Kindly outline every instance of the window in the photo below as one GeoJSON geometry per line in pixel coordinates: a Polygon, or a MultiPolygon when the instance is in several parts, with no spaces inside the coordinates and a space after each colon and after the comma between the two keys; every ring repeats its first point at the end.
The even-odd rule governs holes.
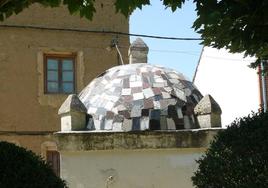
{"type": "Polygon", "coordinates": [[[75,56],[73,55],[65,55],[61,56],[57,55],[45,55],[44,57],[45,83],[45,93],[74,93],[75,91],[75,56]]]}
{"type": "Polygon", "coordinates": [[[58,151],[48,150],[46,154],[46,160],[48,165],[50,165],[50,166],[54,172],[57,176],[60,176],[60,155],[58,151]]]}

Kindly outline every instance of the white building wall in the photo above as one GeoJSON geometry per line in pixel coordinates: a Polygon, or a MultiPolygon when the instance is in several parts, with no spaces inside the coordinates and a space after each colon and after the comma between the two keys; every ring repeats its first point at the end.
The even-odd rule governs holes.
{"type": "Polygon", "coordinates": [[[204,149],[164,149],[150,150],[129,150],[97,151],[71,152],[61,152],[61,177],[66,180],[70,188],[176,188],[180,187],[185,188],[189,188],[193,187],[191,180],[192,173],[198,168],[195,160],[199,158],[204,151],[204,149]]]}
{"type": "Polygon", "coordinates": [[[222,123],[223,127],[228,125],[236,118],[248,115],[252,111],[257,111],[259,107],[259,90],[257,70],[249,68],[248,65],[256,59],[252,58],[243,58],[243,54],[232,54],[223,49],[219,50],[209,47],[204,47],[196,73],[194,80],[194,83],[204,96],[206,94],[211,94],[213,98],[217,101],[220,106],[222,110],[222,123]]]}

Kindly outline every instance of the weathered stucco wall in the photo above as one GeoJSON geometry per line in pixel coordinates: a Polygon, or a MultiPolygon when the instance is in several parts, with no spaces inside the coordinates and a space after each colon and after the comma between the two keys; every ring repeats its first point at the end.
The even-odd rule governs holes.
{"type": "Polygon", "coordinates": [[[104,132],[82,131],[60,132],[56,133],[56,135],[59,151],[80,151],[103,150],[119,150],[124,149],[128,150],[137,149],[149,149],[172,148],[203,148],[208,147],[211,141],[221,128],[213,128],[209,129],[200,129],[169,131],[142,131],[120,132],[109,132],[111,131],[104,132]]]}
{"type": "Polygon", "coordinates": [[[180,187],[184,188],[188,188],[192,187],[191,177],[196,169],[197,167],[195,160],[199,158],[205,150],[203,149],[196,149],[168,149],[146,150],[125,150],[105,151],[71,152],[61,152],[61,174],[62,178],[67,180],[68,185],[72,188],[176,188],[180,187]]]}
{"type": "Polygon", "coordinates": [[[60,132],[56,134],[59,149],[61,156],[61,177],[66,180],[71,188],[151,188],[176,188],[180,187],[184,188],[188,188],[192,187],[191,177],[197,166],[195,160],[199,158],[204,152],[214,137],[222,129],[201,129],[197,130],[163,131],[111,132],[95,132],[84,131],[60,132]]]}
{"type": "MultiPolygon", "coordinates": [[[[82,32],[51,30],[2,27],[3,25],[30,26],[50,27],[67,29],[68,28],[100,30],[107,30],[125,32],[129,31],[128,20],[123,15],[116,14],[112,6],[113,0],[105,1],[103,0],[96,3],[97,12],[92,21],[81,19],[78,15],[70,16],[66,7],[54,8],[47,8],[41,7],[35,4],[18,15],[15,15],[0,23],[0,103],[2,107],[0,111],[0,131],[12,131],[13,136],[12,140],[16,140],[16,132],[27,131],[43,132],[44,131],[56,131],[60,129],[60,120],[57,114],[58,109],[68,95],[44,95],[42,56],[43,53],[59,53],[57,54],[73,53],[77,54],[78,71],[76,71],[77,93],[95,77],[107,69],[118,64],[118,58],[115,50],[107,51],[106,49],[110,44],[115,35],[107,34],[97,34],[82,32]]],[[[23,145],[40,153],[40,145],[42,134],[38,137],[33,138],[30,144],[23,145]]],[[[129,46],[129,36],[119,37],[119,42],[120,46],[129,46]]],[[[127,48],[120,48],[127,62],[127,48]]],[[[0,140],[7,140],[8,135],[1,134],[0,140]]]]}

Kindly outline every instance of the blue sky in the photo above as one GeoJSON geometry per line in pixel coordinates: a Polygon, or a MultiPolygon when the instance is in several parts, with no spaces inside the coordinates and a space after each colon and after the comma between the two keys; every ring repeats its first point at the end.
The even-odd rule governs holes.
{"type": "MultiPolygon", "coordinates": [[[[142,10],[136,9],[133,13],[130,18],[130,33],[140,34],[155,35],[177,37],[187,37],[200,38],[199,34],[195,33],[191,27],[196,17],[195,6],[192,2],[186,2],[182,8],[173,13],[170,9],[165,9],[160,0],[151,0],[151,5],[143,7],[142,10]]],[[[203,45],[199,45],[200,41],[181,41],[167,40],[146,38],[142,38],[149,47],[150,51],[149,50],[148,62],[151,64],[162,65],[167,67],[172,68],[182,73],[190,79],[192,79],[200,54],[203,45]]],[[[133,41],[137,37],[131,37],[130,40],[133,41]]]]}

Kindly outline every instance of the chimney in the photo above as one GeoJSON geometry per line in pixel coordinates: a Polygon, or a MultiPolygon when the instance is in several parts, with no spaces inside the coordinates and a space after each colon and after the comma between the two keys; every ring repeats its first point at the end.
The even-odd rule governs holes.
{"type": "Polygon", "coordinates": [[[129,64],[140,63],[147,63],[147,56],[149,49],[148,47],[141,38],[137,38],[130,46],[128,53],[129,57],[129,64]]]}
{"type": "Polygon", "coordinates": [[[61,131],[67,131],[84,130],[86,127],[86,114],[87,110],[83,103],[80,100],[75,94],[70,94],[61,106],[58,112],[58,113],[61,117],[61,131]]]}

